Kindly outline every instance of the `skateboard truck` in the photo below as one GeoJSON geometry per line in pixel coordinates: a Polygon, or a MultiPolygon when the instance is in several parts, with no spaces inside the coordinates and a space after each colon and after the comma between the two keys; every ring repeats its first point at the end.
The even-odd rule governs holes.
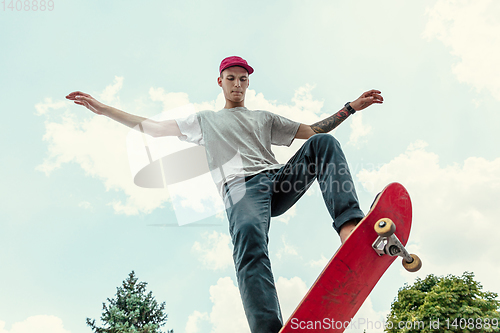
{"type": "Polygon", "coordinates": [[[418,271],[422,265],[420,258],[414,254],[410,254],[394,233],[396,229],[396,224],[391,219],[383,218],[376,222],[374,228],[378,235],[378,237],[372,245],[372,247],[380,257],[385,254],[391,256],[401,256],[403,259],[403,265],[406,270],[412,272],[418,271]]]}

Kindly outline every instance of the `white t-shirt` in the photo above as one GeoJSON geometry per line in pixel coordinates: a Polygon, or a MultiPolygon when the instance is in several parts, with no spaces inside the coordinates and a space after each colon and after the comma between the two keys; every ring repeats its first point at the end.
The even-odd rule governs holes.
{"type": "Polygon", "coordinates": [[[271,145],[290,146],[301,123],[299,123],[267,111],[251,111],[244,107],[237,107],[230,109],[223,109],[217,112],[211,111],[202,111],[180,119],[175,119],[182,134],[178,139],[206,147],[205,148],[209,167],[213,178],[222,196],[223,184],[237,177],[252,175],[270,169],[276,169],[282,166],[276,159],[271,149],[271,145]]]}

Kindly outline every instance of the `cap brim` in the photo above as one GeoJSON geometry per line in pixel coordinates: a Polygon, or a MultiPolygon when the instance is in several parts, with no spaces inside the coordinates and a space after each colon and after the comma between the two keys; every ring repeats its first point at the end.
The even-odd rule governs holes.
{"type": "Polygon", "coordinates": [[[254,71],[254,69],[250,66],[246,64],[242,63],[234,63],[224,68],[219,72],[222,73],[225,69],[236,66],[242,67],[246,69],[249,75],[253,73],[254,71]]]}

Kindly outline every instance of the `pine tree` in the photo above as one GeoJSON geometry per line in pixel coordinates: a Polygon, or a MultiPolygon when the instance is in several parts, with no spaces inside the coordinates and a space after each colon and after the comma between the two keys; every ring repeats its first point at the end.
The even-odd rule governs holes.
{"type": "MultiPolygon", "coordinates": [[[[165,302],[159,304],[153,296],[151,291],[146,294],[146,282],[139,282],[133,270],[123,283],[121,287],[117,287],[116,299],[106,298],[110,305],[103,304],[103,312],[101,316],[101,321],[108,327],[97,327],[94,319],[86,318],[87,325],[91,327],[94,333],[162,333],[159,328],[164,326],[168,316],[164,312],[165,302]]],[[[166,332],[173,333],[173,330],[166,332]]]]}
{"type": "Polygon", "coordinates": [[[385,331],[402,333],[407,332],[461,332],[465,333],[480,332],[500,332],[500,303],[497,299],[497,293],[482,291],[482,285],[474,279],[474,274],[466,271],[461,277],[452,275],[444,277],[437,277],[431,274],[424,279],[417,279],[413,286],[406,285],[399,290],[397,297],[391,306],[391,311],[388,316],[385,331]]]}

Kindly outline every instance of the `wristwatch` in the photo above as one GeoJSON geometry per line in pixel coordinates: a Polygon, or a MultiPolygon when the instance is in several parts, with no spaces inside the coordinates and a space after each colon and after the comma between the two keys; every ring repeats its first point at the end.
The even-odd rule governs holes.
{"type": "Polygon", "coordinates": [[[347,102],[344,106],[350,114],[353,114],[357,111],[355,110],[350,106],[350,102],[347,102]]]}

